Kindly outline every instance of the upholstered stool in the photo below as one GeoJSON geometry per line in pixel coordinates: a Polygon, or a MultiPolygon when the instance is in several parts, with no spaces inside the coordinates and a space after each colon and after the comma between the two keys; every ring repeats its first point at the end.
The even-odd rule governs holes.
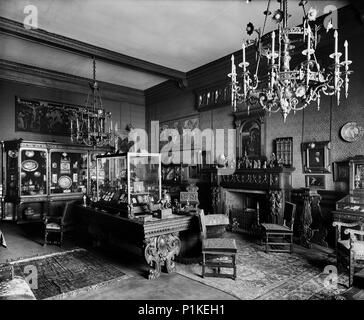
{"type": "Polygon", "coordinates": [[[202,277],[206,277],[208,276],[229,278],[236,279],[236,257],[237,249],[236,244],[234,239],[212,238],[210,239],[206,239],[203,241],[202,248],[203,261],[202,262],[202,277]],[[221,273],[221,268],[232,268],[234,273],[221,273]],[[212,268],[215,272],[206,272],[206,268],[212,268]]]}

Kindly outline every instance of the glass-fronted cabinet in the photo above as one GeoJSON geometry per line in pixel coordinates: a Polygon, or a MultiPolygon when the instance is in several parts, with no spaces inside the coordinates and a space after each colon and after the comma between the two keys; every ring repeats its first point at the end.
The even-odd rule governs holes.
{"type": "Polygon", "coordinates": [[[350,176],[350,184],[349,188],[350,190],[350,194],[360,195],[364,197],[364,156],[358,156],[350,160],[349,164],[350,176]]]}
{"type": "Polygon", "coordinates": [[[364,156],[356,156],[350,159],[349,164],[349,195],[348,195],[336,202],[336,210],[334,218],[337,219],[345,217],[348,222],[355,221],[359,218],[362,219],[364,216],[364,156]]]}
{"type": "Polygon", "coordinates": [[[3,141],[3,148],[3,207],[4,211],[2,216],[4,220],[14,220],[20,223],[41,221],[45,215],[58,214],[63,209],[65,201],[81,199],[84,194],[92,195],[88,165],[95,154],[105,153],[108,149],[95,150],[85,146],[68,145],[57,143],[25,141],[21,140],[3,141]]]}
{"type": "Polygon", "coordinates": [[[97,161],[96,172],[97,170],[97,205],[107,210],[111,213],[125,215],[132,219],[136,215],[150,213],[153,207],[161,198],[161,156],[157,153],[125,153],[123,154],[109,154],[96,157],[97,161]]]}
{"type": "Polygon", "coordinates": [[[80,152],[64,150],[52,150],[50,153],[50,194],[54,196],[66,193],[72,194],[85,193],[87,192],[87,162],[88,156],[87,152],[80,152]]]}

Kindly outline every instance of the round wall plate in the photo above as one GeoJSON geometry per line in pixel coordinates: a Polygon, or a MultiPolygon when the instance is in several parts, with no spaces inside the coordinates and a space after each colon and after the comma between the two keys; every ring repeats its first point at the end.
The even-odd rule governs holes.
{"type": "Polygon", "coordinates": [[[349,142],[353,142],[359,140],[363,134],[363,130],[362,128],[358,126],[356,122],[349,122],[344,125],[343,126],[340,131],[341,138],[345,141],[349,142]]]}

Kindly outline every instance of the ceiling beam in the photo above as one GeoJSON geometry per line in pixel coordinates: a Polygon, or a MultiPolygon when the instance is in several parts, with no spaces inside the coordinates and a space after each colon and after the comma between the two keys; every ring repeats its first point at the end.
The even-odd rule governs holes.
{"type": "MultiPolygon", "coordinates": [[[[72,92],[80,93],[86,95],[89,93],[89,83],[91,79],[41,68],[18,63],[6,60],[0,59],[0,81],[3,80],[27,84],[72,92]]],[[[144,91],[101,81],[98,81],[102,96],[107,100],[122,101],[129,102],[134,104],[143,105],[145,104],[145,98],[144,91]]]]}
{"type": "Polygon", "coordinates": [[[99,47],[73,39],[39,29],[26,29],[23,24],[0,16],[0,32],[1,32],[55,47],[82,55],[109,62],[115,64],[129,67],[130,68],[141,71],[166,77],[184,85],[186,84],[186,73],[177,70],[126,55],[99,47]]]}

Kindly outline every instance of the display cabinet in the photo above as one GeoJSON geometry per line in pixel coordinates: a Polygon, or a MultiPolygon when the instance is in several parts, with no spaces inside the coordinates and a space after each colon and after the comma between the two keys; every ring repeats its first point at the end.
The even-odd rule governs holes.
{"type": "Polygon", "coordinates": [[[364,156],[357,156],[350,159],[349,164],[349,195],[348,195],[336,202],[336,210],[333,212],[335,221],[351,222],[355,222],[359,221],[364,222],[364,156]]]}
{"type": "Polygon", "coordinates": [[[161,155],[158,153],[125,153],[121,154],[109,154],[101,155],[96,157],[97,161],[96,171],[97,179],[97,206],[109,212],[126,216],[133,219],[136,215],[141,215],[153,212],[153,205],[157,204],[161,198],[161,155]]]}
{"type": "Polygon", "coordinates": [[[336,210],[352,212],[361,213],[364,215],[364,197],[348,195],[336,202],[336,210]]]}
{"type": "Polygon", "coordinates": [[[360,195],[364,198],[364,156],[356,156],[349,161],[349,190],[350,194],[356,195],[360,195]]]}
{"type": "MultiPolygon", "coordinates": [[[[80,199],[85,193],[92,197],[92,173],[89,169],[89,163],[95,162],[95,154],[105,153],[108,149],[101,149],[95,150],[90,147],[75,145],[69,145],[57,143],[25,141],[21,140],[3,141],[3,162],[4,208],[3,219],[21,222],[28,222],[41,221],[44,215],[58,214],[63,208],[65,201],[80,199]]],[[[94,190],[96,186],[94,182],[94,190]]]]}

